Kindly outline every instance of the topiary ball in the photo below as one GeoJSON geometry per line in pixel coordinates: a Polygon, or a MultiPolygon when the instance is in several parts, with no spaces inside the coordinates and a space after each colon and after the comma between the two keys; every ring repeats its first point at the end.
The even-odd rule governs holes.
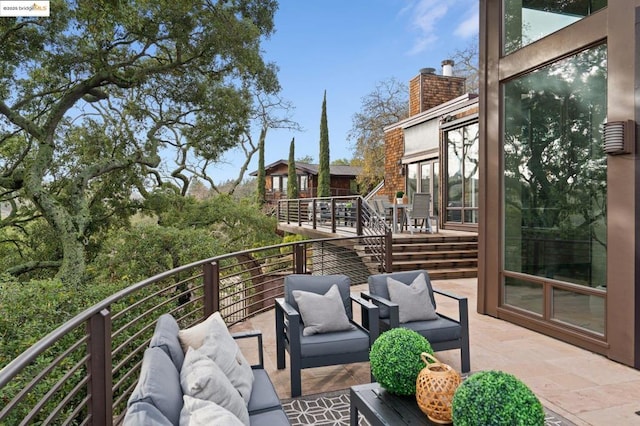
{"type": "Polygon", "coordinates": [[[501,371],[485,371],[473,374],[461,383],[454,395],[452,403],[452,417],[454,425],[459,426],[477,425],[512,426],[529,426],[544,425],[545,415],[542,405],[533,392],[521,381],[512,375],[501,371]]]}
{"type": "Polygon", "coordinates": [[[380,385],[389,392],[400,395],[416,395],[416,380],[420,372],[425,365],[420,356],[422,352],[433,354],[431,346],[427,339],[415,331],[404,328],[395,328],[381,333],[372,346],[370,352],[370,363],[372,374],[380,385]]]}

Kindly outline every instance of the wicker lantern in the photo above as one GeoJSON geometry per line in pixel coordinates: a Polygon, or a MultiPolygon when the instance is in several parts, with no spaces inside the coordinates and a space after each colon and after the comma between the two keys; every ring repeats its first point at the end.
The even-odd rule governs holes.
{"type": "Polygon", "coordinates": [[[441,363],[431,354],[423,352],[420,357],[427,366],[420,371],[416,381],[416,397],[417,403],[422,412],[433,422],[441,424],[448,424],[452,422],[452,402],[454,394],[461,381],[461,376],[451,366],[441,363]],[[429,364],[427,357],[433,362],[429,364]]]}

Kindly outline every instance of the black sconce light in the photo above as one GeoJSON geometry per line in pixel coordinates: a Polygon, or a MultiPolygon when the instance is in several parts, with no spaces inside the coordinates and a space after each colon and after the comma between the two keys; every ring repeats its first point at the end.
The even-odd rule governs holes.
{"type": "Polygon", "coordinates": [[[404,165],[403,165],[401,160],[397,160],[398,172],[398,173],[400,176],[404,176],[405,172],[404,165]]]}
{"type": "Polygon", "coordinates": [[[635,136],[636,128],[635,121],[631,120],[624,121],[613,121],[604,124],[604,151],[608,154],[613,155],[630,154],[635,152],[635,136]]]}

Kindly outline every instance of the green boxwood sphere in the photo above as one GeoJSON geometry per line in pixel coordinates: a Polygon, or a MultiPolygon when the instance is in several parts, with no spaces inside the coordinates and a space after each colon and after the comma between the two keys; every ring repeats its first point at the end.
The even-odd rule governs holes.
{"type": "Polygon", "coordinates": [[[452,418],[455,426],[487,425],[500,426],[531,426],[544,425],[545,416],[543,408],[540,402],[533,392],[521,381],[512,375],[501,371],[482,371],[474,374],[462,382],[455,392],[452,404],[452,418]]]}
{"type": "Polygon", "coordinates": [[[381,333],[372,346],[370,352],[370,362],[372,374],[380,385],[389,392],[400,395],[416,395],[416,380],[420,371],[426,366],[420,357],[422,352],[433,354],[431,346],[427,339],[415,331],[404,328],[395,328],[381,333]]]}

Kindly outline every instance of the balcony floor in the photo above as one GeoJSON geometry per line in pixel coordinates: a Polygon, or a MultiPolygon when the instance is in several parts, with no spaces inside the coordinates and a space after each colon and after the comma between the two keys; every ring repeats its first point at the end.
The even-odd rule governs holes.
{"type": "MultiPolygon", "coordinates": [[[[471,364],[472,371],[496,369],[508,372],[523,380],[536,394],[544,405],[578,425],[640,424],[640,415],[635,414],[640,408],[640,371],[615,362],[601,356],[560,341],[492,317],[478,314],[476,310],[476,278],[432,281],[435,287],[469,297],[471,364]]],[[[302,370],[302,393],[307,395],[348,388],[353,385],[369,382],[369,363],[357,363],[348,365],[316,368],[302,370]]],[[[265,366],[282,400],[290,397],[289,370],[276,370],[275,331],[275,316],[272,310],[232,327],[232,331],[257,329],[263,331],[265,366]]],[[[437,359],[460,370],[459,350],[436,352],[437,359]]],[[[456,306],[437,299],[438,311],[454,313],[456,306]]],[[[366,289],[366,284],[352,287],[355,294],[366,289]]],[[[245,348],[243,342],[243,351],[252,362],[250,347],[245,348]]]]}

